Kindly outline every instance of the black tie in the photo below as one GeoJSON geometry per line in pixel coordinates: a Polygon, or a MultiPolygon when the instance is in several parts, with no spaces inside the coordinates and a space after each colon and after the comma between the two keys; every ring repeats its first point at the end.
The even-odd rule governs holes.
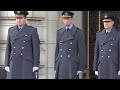
{"type": "Polygon", "coordinates": [[[108,33],[109,32],[106,32],[106,36],[108,33]]]}
{"type": "Polygon", "coordinates": [[[69,31],[71,29],[67,28],[66,31],[69,31]]]}
{"type": "Polygon", "coordinates": [[[22,30],[20,29],[22,28],[18,28],[18,31],[22,30]]]}

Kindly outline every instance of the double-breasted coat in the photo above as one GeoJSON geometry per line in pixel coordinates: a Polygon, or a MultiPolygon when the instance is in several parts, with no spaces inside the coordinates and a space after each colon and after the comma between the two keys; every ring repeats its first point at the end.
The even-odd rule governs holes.
{"type": "Polygon", "coordinates": [[[84,36],[84,32],[81,30],[77,28],[73,25],[73,27],[68,31],[66,31],[65,27],[57,31],[56,47],[55,54],[55,68],[54,68],[56,72],[55,77],[55,79],[77,79],[79,78],[77,74],[77,71],[84,71],[86,67],[86,52],[85,45],[84,36]]]}
{"type": "Polygon", "coordinates": [[[110,33],[106,35],[106,33],[105,29],[100,32],[99,31],[96,35],[96,40],[94,52],[94,56],[93,69],[94,71],[98,71],[98,79],[117,79],[118,77],[118,72],[120,69],[120,32],[118,31],[113,27],[111,31],[112,32],[108,32],[110,33]]]}
{"type": "Polygon", "coordinates": [[[6,49],[5,60],[5,66],[9,66],[10,68],[10,72],[7,73],[7,79],[35,79],[35,73],[33,73],[33,68],[34,66],[39,67],[40,61],[40,41],[39,36],[37,32],[37,28],[31,27],[33,26],[27,26],[29,25],[25,24],[22,29],[18,31],[18,29],[17,25],[13,27],[9,28],[8,33],[6,49]]]}

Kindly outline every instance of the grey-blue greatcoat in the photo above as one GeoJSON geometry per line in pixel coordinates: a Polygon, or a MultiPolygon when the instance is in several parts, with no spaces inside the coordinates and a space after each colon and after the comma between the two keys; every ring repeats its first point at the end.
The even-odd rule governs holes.
{"type": "Polygon", "coordinates": [[[55,79],[78,79],[77,71],[84,71],[86,67],[86,52],[85,45],[84,36],[84,32],[81,30],[77,28],[73,25],[74,26],[70,29],[72,30],[67,31],[63,28],[57,31],[57,36],[55,55],[55,67],[54,69],[56,70],[55,79]]]}
{"type": "Polygon", "coordinates": [[[110,33],[106,35],[106,31],[105,30],[101,30],[103,31],[97,33],[96,36],[96,40],[94,54],[94,58],[93,69],[94,71],[98,71],[98,79],[117,79],[118,77],[118,72],[120,69],[120,32],[118,31],[114,28],[113,27],[110,33]]]}
{"type": "Polygon", "coordinates": [[[26,23],[22,29],[18,31],[17,25],[13,27],[9,28],[8,33],[6,49],[5,60],[5,66],[9,66],[10,67],[10,71],[11,72],[7,73],[7,79],[35,79],[35,73],[33,73],[33,66],[39,67],[40,61],[39,62],[40,58],[40,40],[37,32],[37,28],[31,27],[33,26],[28,26],[26,23]]]}

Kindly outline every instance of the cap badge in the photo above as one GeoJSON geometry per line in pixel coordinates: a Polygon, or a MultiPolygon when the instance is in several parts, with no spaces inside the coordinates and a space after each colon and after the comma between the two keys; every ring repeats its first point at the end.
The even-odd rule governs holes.
{"type": "Polygon", "coordinates": [[[107,18],[109,16],[105,15],[104,17],[107,18]]]}
{"type": "Polygon", "coordinates": [[[68,15],[67,11],[65,14],[66,15],[68,15]]]}
{"type": "Polygon", "coordinates": [[[21,11],[17,11],[18,15],[20,12],[21,11]]]}

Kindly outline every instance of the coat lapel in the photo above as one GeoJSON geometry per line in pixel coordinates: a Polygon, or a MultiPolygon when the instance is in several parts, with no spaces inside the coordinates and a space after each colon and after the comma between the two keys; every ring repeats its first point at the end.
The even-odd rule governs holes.
{"type": "Polygon", "coordinates": [[[76,27],[73,25],[74,26],[70,29],[72,30],[66,31],[65,28],[62,29],[60,33],[62,34],[59,36],[61,36],[60,41],[61,42],[65,42],[74,38],[74,35],[76,31],[76,27]]]}
{"type": "Polygon", "coordinates": [[[12,41],[15,41],[15,38],[18,32],[17,30],[17,26],[18,25],[14,26],[12,32],[10,32],[10,36],[12,41]]]}
{"type": "Polygon", "coordinates": [[[23,28],[19,31],[18,32],[15,38],[16,39],[17,39],[26,35],[27,35],[28,29],[28,25],[26,23],[23,28]]]}
{"type": "Polygon", "coordinates": [[[110,33],[106,36],[105,29],[102,35],[102,41],[103,39],[102,43],[104,44],[116,38],[117,34],[117,30],[114,28],[113,28],[110,33]]]}
{"type": "Polygon", "coordinates": [[[60,41],[62,36],[65,32],[65,28],[62,28],[59,33],[58,36],[58,38],[60,41]]]}

